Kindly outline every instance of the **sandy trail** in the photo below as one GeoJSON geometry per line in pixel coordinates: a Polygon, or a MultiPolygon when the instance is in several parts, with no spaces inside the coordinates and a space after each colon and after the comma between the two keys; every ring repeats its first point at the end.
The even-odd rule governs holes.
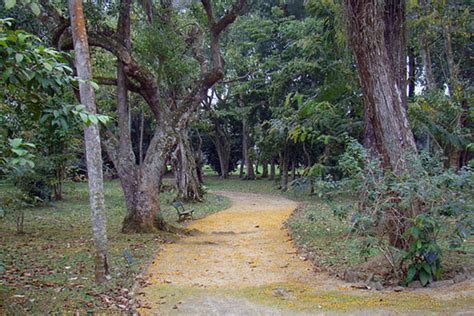
{"type": "MultiPolygon", "coordinates": [[[[286,229],[282,228],[283,223],[297,206],[297,203],[278,196],[230,192],[214,192],[229,198],[233,204],[230,208],[193,222],[189,226],[195,233],[173,244],[166,244],[150,266],[146,274],[150,281],[150,285],[140,291],[139,300],[149,308],[139,309],[142,315],[162,315],[177,314],[200,315],[285,315],[333,313],[335,308],[342,312],[348,308],[351,314],[366,314],[365,308],[372,307],[371,313],[391,314],[393,310],[389,311],[383,308],[412,303],[417,304],[417,308],[430,307],[435,299],[425,293],[397,293],[397,297],[386,299],[382,293],[369,294],[354,291],[346,284],[314,271],[311,262],[300,259],[286,229]]],[[[460,289],[462,301],[471,299],[460,289]]],[[[442,304],[435,305],[441,309],[442,304]]]]}

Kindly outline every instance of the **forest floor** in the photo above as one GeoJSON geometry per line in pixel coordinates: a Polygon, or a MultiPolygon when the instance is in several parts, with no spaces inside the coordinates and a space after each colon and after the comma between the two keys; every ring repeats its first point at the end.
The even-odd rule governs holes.
{"type": "Polygon", "coordinates": [[[164,245],[145,273],[146,286],[137,291],[141,314],[245,315],[272,315],[339,314],[345,312],[352,314],[434,314],[470,314],[474,308],[474,281],[470,280],[444,288],[432,289],[404,289],[398,292],[393,289],[378,291],[359,290],[322,272],[317,272],[310,261],[300,256],[283,224],[299,204],[284,197],[263,194],[223,191],[213,192],[229,198],[232,204],[230,208],[192,222],[188,227],[193,233],[174,243],[164,245]]]}

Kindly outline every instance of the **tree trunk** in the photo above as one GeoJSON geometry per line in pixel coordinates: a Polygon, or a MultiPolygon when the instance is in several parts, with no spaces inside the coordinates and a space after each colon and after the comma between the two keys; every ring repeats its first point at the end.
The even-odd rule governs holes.
{"type": "MultiPolygon", "coordinates": [[[[431,56],[428,41],[426,35],[428,29],[421,31],[418,38],[420,45],[420,54],[422,59],[423,67],[423,74],[428,91],[433,91],[436,87],[433,73],[432,68],[431,56]]],[[[426,11],[426,0],[420,0],[418,1],[421,11],[426,11]]]]}
{"type": "Polygon", "coordinates": [[[275,180],[276,176],[276,165],[275,160],[273,157],[270,164],[270,175],[269,180],[275,180]]]}
{"type": "Polygon", "coordinates": [[[414,49],[411,46],[408,50],[409,69],[408,80],[408,96],[409,98],[413,98],[415,97],[415,93],[416,77],[415,78],[416,72],[416,61],[414,49]]]}
{"type": "Polygon", "coordinates": [[[202,201],[203,198],[201,186],[198,177],[195,158],[190,145],[188,132],[187,129],[179,130],[179,139],[178,144],[173,154],[173,162],[176,181],[177,198],[182,201],[202,201]]]}
{"type": "Polygon", "coordinates": [[[231,146],[229,141],[228,136],[224,129],[221,127],[220,123],[216,121],[214,124],[215,128],[214,134],[211,137],[213,143],[216,149],[218,155],[220,167],[220,176],[222,180],[228,178],[229,170],[230,156],[231,146]]]}
{"type": "MultiPolygon", "coordinates": [[[[451,98],[457,102],[461,107],[463,103],[462,100],[462,95],[461,86],[458,80],[458,71],[457,66],[455,62],[452,48],[451,27],[448,22],[448,24],[443,26],[445,42],[447,62],[450,76],[448,86],[451,98]]],[[[462,149],[457,146],[452,144],[448,144],[447,148],[448,164],[451,169],[455,171],[459,169],[460,165],[462,149]]],[[[454,130],[460,129],[462,127],[463,117],[462,112],[457,115],[455,122],[454,130]]]]}
{"type": "MultiPolygon", "coordinates": [[[[167,123],[165,119],[157,128],[148,148],[142,165],[138,169],[138,176],[135,185],[137,189],[134,204],[127,204],[128,213],[123,222],[122,232],[127,233],[152,233],[158,230],[167,231],[173,231],[172,227],[166,224],[160,212],[160,190],[163,176],[166,169],[166,162],[172,149],[176,146],[178,137],[167,123]]],[[[124,178],[125,182],[131,178],[124,178]]]]}
{"type": "Polygon", "coordinates": [[[421,43],[420,54],[422,58],[423,68],[423,74],[428,91],[433,91],[435,87],[434,75],[433,74],[431,62],[431,58],[429,48],[427,42],[426,37],[423,33],[419,38],[421,43]]]}
{"type": "Polygon", "coordinates": [[[144,131],[144,111],[142,110],[140,114],[140,127],[139,142],[139,146],[138,150],[139,156],[139,165],[141,165],[143,161],[143,149],[144,131]]]}
{"type": "MultiPolygon", "coordinates": [[[[381,154],[384,167],[391,170],[396,174],[400,174],[407,170],[408,162],[405,158],[405,153],[409,151],[416,152],[416,147],[413,135],[407,119],[406,111],[405,82],[401,75],[404,71],[397,63],[406,64],[400,58],[406,55],[399,53],[405,50],[400,45],[404,42],[402,33],[404,21],[405,1],[355,0],[345,0],[345,6],[349,22],[349,28],[351,44],[355,58],[364,98],[364,110],[367,119],[373,127],[373,136],[377,150],[381,154]],[[395,58],[396,54],[402,54],[395,58]]],[[[397,247],[408,247],[402,236],[403,233],[410,224],[408,218],[413,218],[420,211],[419,207],[413,207],[403,215],[398,208],[394,207],[387,210],[384,215],[384,228],[388,234],[390,244],[397,247]]]]}
{"type": "Polygon", "coordinates": [[[283,151],[280,155],[280,187],[281,191],[285,192],[288,190],[289,170],[289,154],[286,144],[285,147],[283,151]]]}
{"type": "MultiPolygon", "coordinates": [[[[346,0],[346,8],[348,14],[352,48],[354,53],[364,97],[364,106],[367,119],[373,126],[374,137],[377,150],[382,155],[384,166],[391,169],[396,173],[402,172],[405,168],[407,162],[403,160],[402,154],[408,150],[416,151],[415,141],[407,119],[403,93],[400,87],[400,70],[394,67],[386,48],[393,47],[395,51],[404,51],[398,47],[401,41],[392,35],[388,37],[394,44],[387,43],[385,29],[383,21],[387,19],[383,14],[388,9],[396,11],[391,14],[398,17],[396,23],[403,23],[404,18],[399,17],[404,8],[404,0],[401,5],[396,1],[386,1],[393,4],[394,8],[388,8],[378,0],[366,0],[362,1],[346,0]]],[[[393,25],[395,21],[389,21],[390,29],[398,31],[404,27],[393,25]]]]}
{"type": "Polygon", "coordinates": [[[263,169],[261,178],[267,178],[268,176],[268,160],[266,159],[265,158],[262,162],[262,169],[263,169]]]}
{"type": "MultiPolygon", "coordinates": [[[[98,283],[106,281],[109,271],[108,265],[106,223],[105,213],[103,183],[101,146],[100,142],[99,127],[97,123],[92,122],[84,127],[84,132],[90,201],[92,229],[93,235],[93,239],[96,251],[95,260],[95,278],[98,283]]],[[[92,79],[92,75],[87,34],[86,30],[82,4],[82,0],[69,0],[69,7],[74,46],[76,66],[78,76],[81,80],[79,86],[81,103],[85,106],[88,113],[96,114],[95,96],[93,88],[90,82],[92,79]]]]}
{"type": "Polygon", "coordinates": [[[247,173],[245,177],[245,179],[249,180],[253,180],[255,179],[255,175],[253,167],[253,164],[250,158],[249,149],[249,138],[248,123],[246,118],[244,117],[242,120],[242,151],[243,161],[245,165],[247,173]]]}
{"type": "Polygon", "coordinates": [[[291,162],[292,164],[291,169],[292,167],[292,174],[291,178],[293,182],[296,178],[296,162],[294,158],[293,158],[291,162]]]}
{"type": "Polygon", "coordinates": [[[201,186],[204,182],[203,175],[203,168],[204,162],[202,150],[202,138],[198,129],[196,132],[198,139],[198,147],[196,150],[195,158],[196,164],[196,170],[199,183],[201,186]]]}

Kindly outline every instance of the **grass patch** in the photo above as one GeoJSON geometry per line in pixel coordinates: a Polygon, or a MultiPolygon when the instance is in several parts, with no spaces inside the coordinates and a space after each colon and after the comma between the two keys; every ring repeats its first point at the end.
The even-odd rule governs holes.
{"type": "MultiPolygon", "coordinates": [[[[25,211],[25,235],[16,235],[13,214],[7,214],[0,222],[0,261],[4,266],[5,271],[0,274],[0,314],[46,314],[70,311],[89,312],[114,309],[121,310],[129,310],[131,297],[130,293],[138,275],[159,250],[161,244],[177,237],[169,234],[143,234],[127,235],[120,233],[122,221],[126,213],[123,195],[118,181],[105,182],[105,192],[109,245],[109,262],[111,269],[112,280],[106,284],[98,286],[94,283],[93,264],[93,249],[90,224],[87,183],[68,183],[65,187],[65,199],[40,208],[29,209],[25,211]],[[133,261],[130,265],[123,255],[125,248],[132,255],[133,261]]],[[[208,194],[204,203],[186,204],[185,208],[195,208],[195,219],[208,214],[229,207],[229,202],[226,198],[208,194]]],[[[169,222],[177,226],[177,214],[170,204],[173,200],[175,194],[169,192],[161,194],[163,216],[169,222]]],[[[2,187],[2,194],[7,194],[10,188],[2,187]]]]}

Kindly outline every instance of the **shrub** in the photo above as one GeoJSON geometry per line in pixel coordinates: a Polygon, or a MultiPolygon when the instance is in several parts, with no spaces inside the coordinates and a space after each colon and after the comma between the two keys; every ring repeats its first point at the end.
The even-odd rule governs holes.
{"type": "Polygon", "coordinates": [[[411,163],[405,172],[397,175],[382,169],[377,159],[371,159],[363,146],[349,138],[344,155],[339,159],[339,168],[345,177],[339,181],[320,179],[314,181],[315,190],[322,196],[331,191],[330,195],[351,192],[359,201],[350,209],[334,206],[333,214],[340,219],[348,218],[347,213],[353,212],[350,218],[353,234],[365,237],[370,244],[380,250],[391,265],[395,278],[409,282],[418,278],[424,286],[441,277],[442,249],[438,244],[440,234],[449,239],[451,247],[459,247],[467,237],[467,232],[471,231],[473,226],[473,203],[471,194],[474,184],[474,170],[466,166],[458,172],[444,169],[440,156],[431,157],[426,151],[416,155],[404,152],[404,158],[411,163]]]}

